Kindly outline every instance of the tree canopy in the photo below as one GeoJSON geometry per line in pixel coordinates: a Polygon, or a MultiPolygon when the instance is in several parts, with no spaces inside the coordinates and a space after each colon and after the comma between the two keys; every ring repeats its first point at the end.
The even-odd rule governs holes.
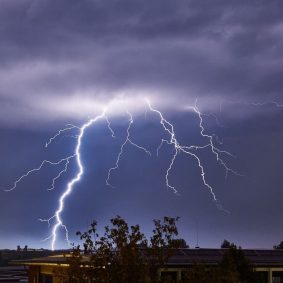
{"type": "Polygon", "coordinates": [[[83,232],[78,232],[77,234],[83,242],[83,255],[81,252],[80,246],[76,246],[73,251],[73,255],[67,259],[70,266],[66,274],[61,274],[62,282],[83,282],[87,278],[91,278],[93,282],[106,283],[149,283],[158,282],[157,267],[161,267],[165,265],[169,257],[175,253],[176,249],[187,243],[181,239],[176,239],[178,232],[176,225],[178,218],[165,217],[161,220],[157,219],[153,220],[154,226],[149,241],[142,232],[139,225],[135,225],[129,226],[122,217],[118,216],[110,220],[110,225],[105,226],[103,236],[99,235],[97,228],[97,221],[93,222],[87,231],[83,232]]]}
{"type": "Polygon", "coordinates": [[[234,243],[229,242],[228,240],[224,239],[224,240],[221,245],[221,248],[224,248],[222,249],[226,248],[230,248],[231,246],[235,246],[234,243]]]}
{"type": "Polygon", "coordinates": [[[220,264],[220,267],[222,272],[223,280],[222,282],[229,283],[252,283],[256,282],[255,279],[255,274],[249,261],[246,257],[241,247],[237,247],[233,242],[228,249],[224,252],[223,258],[220,264]]]}
{"type": "Polygon", "coordinates": [[[223,255],[221,262],[219,262],[218,266],[210,266],[205,263],[196,261],[190,269],[189,267],[183,279],[182,283],[253,283],[258,282],[255,278],[255,273],[252,268],[249,262],[241,248],[230,242],[225,240],[221,246],[221,247],[226,249],[223,255]]]}
{"type": "Polygon", "coordinates": [[[273,248],[276,249],[283,249],[283,242],[282,240],[279,244],[274,246],[273,248]]]}
{"type": "MultiPolygon", "coordinates": [[[[176,248],[188,248],[186,241],[181,238],[177,238],[178,234],[177,224],[178,218],[165,217],[160,220],[157,219],[153,220],[153,228],[152,233],[148,239],[143,232],[142,234],[139,224],[130,226],[122,217],[118,216],[110,220],[110,224],[104,227],[103,235],[99,235],[96,220],[92,223],[87,231],[77,233],[82,242],[82,249],[78,246],[74,247],[72,255],[66,258],[69,268],[64,272],[57,270],[63,282],[75,283],[84,282],[113,283],[172,283],[177,281],[168,276],[158,276],[158,268],[165,268],[169,258],[176,253],[176,248]]],[[[181,283],[251,283],[258,282],[254,279],[255,274],[250,264],[241,248],[225,239],[220,247],[225,248],[221,262],[216,266],[207,265],[205,262],[196,262],[185,271],[183,269],[182,279],[181,283]]]]}

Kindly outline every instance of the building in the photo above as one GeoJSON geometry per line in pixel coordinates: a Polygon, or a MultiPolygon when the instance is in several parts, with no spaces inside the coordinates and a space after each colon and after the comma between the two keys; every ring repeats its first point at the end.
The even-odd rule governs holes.
{"type": "MultiPolygon", "coordinates": [[[[226,250],[227,249],[178,249],[177,253],[172,257],[171,257],[169,261],[166,269],[159,271],[162,272],[169,272],[175,277],[177,282],[182,280],[182,272],[184,272],[189,268],[195,263],[203,263],[210,266],[214,266],[218,265],[221,261],[226,250]]],[[[250,262],[253,268],[258,274],[261,279],[261,282],[268,283],[283,283],[283,250],[243,249],[245,255],[250,262]]]]}
{"type": "MultiPolygon", "coordinates": [[[[160,276],[168,275],[172,280],[172,282],[181,282],[183,274],[196,263],[201,263],[210,266],[217,266],[222,259],[226,249],[191,249],[188,248],[184,249],[178,249],[174,256],[171,257],[166,266],[166,267],[158,270],[160,276]]],[[[249,260],[253,268],[258,273],[261,283],[283,283],[283,250],[265,250],[243,249],[244,254],[249,260]]],[[[13,262],[14,264],[23,265],[28,267],[29,283],[55,283],[59,282],[55,270],[60,270],[60,268],[68,268],[68,264],[66,262],[66,256],[60,255],[52,256],[27,260],[17,261],[13,262]]],[[[85,257],[81,260],[86,263],[87,261],[87,257],[85,257]]]]}

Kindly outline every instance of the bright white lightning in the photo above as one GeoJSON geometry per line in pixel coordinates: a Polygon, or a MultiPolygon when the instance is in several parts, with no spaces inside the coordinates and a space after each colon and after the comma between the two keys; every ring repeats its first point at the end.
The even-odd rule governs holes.
{"type": "Polygon", "coordinates": [[[74,129],[74,128],[79,129],[80,129],[79,127],[71,124],[67,124],[69,125],[66,125],[66,128],[60,129],[54,136],[50,138],[48,142],[46,142],[45,147],[46,148],[58,137],[64,132],[67,131],[74,129]]]}
{"type": "Polygon", "coordinates": [[[234,157],[230,152],[218,149],[214,144],[213,141],[213,136],[205,133],[205,129],[203,125],[203,121],[202,114],[199,110],[197,106],[197,100],[195,104],[195,105],[193,108],[193,109],[198,116],[200,121],[199,126],[201,130],[201,135],[209,140],[209,144],[208,145],[210,148],[212,152],[216,157],[217,161],[225,168],[226,172],[226,179],[229,172],[239,176],[244,176],[242,175],[228,167],[225,162],[221,159],[219,154],[224,154],[234,157]]]}
{"type": "Polygon", "coordinates": [[[62,194],[59,199],[59,205],[53,216],[47,219],[38,219],[42,222],[47,222],[50,228],[50,221],[55,219],[55,224],[52,230],[52,234],[44,240],[52,239],[51,245],[51,249],[54,250],[57,237],[57,231],[60,227],[64,229],[65,233],[65,238],[68,243],[70,243],[68,233],[68,229],[63,223],[61,218],[61,214],[64,208],[64,202],[66,198],[72,191],[74,186],[81,178],[84,172],[84,169],[81,160],[80,150],[83,136],[84,136],[85,130],[94,124],[100,119],[105,118],[109,129],[113,137],[114,136],[114,132],[111,128],[110,122],[109,121],[105,114],[106,112],[106,108],[101,115],[99,115],[85,123],[82,127],[78,127],[73,125],[69,125],[69,126],[59,131],[46,143],[46,147],[50,145],[56,138],[64,132],[71,129],[75,128],[79,128],[79,133],[77,141],[76,149],[74,154],[55,162],[47,160],[42,161],[39,167],[30,170],[15,181],[13,186],[9,189],[6,189],[7,192],[14,190],[17,187],[18,183],[31,174],[37,171],[40,171],[45,164],[48,164],[54,166],[64,163],[64,169],[59,172],[56,177],[53,178],[52,183],[50,190],[54,189],[56,180],[58,180],[68,169],[69,162],[72,158],[76,158],[76,163],[78,167],[78,172],[72,180],[68,182],[66,190],[62,194]]]}
{"type": "Polygon", "coordinates": [[[203,149],[209,147],[214,155],[216,155],[217,159],[226,170],[226,172],[231,172],[239,174],[232,170],[231,170],[219,156],[219,153],[225,153],[231,155],[231,154],[225,151],[222,151],[216,148],[213,143],[213,137],[204,133],[203,121],[202,116],[200,112],[196,106],[192,108],[199,117],[200,121],[199,126],[201,130],[201,135],[209,140],[209,143],[203,146],[184,146],[180,145],[177,139],[175,134],[174,127],[169,121],[165,119],[163,115],[160,111],[153,108],[147,99],[147,103],[151,111],[159,115],[160,119],[160,123],[164,129],[169,135],[169,140],[162,139],[160,144],[157,149],[157,156],[160,149],[164,143],[174,146],[174,151],[168,169],[167,167],[165,178],[166,182],[166,186],[171,189],[174,193],[178,194],[178,190],[174,186],[170,184],[169,180],[169,176],[172,169],[174,165],[178,153],[182,152],[192,157],[196,160],[201,172],[202,181],[204,185],[210,192],[218,208],[223,211],[228,212],[227,210],[223,209],[222,205],[219,202],[217,198],[213,188],[206,180],[204,168],[199,157],[191,150],[196,150],[203,149]]]}
{"type": "Polygon", "coordinates": [[[60,196],[59,201],[59,206],[55,213],[51,218],[47,219],[48,223],[52,218],[55,218],[56,222],[56,223],[53,227],[52,232],[52,236],[51,249],[54,250],[55,248],[56,241],[57,237],[57,231],[59,227],[61,227],[66,230],[65,231],[66,239],[68,242],[68,232],[67,228],[63,223],[61,218],[61,214],[64,208],[64,202],[66,198],[72,191],[75,184],[80,181],[81,178],[84,172],[84,169],[81,160],[81,156],[80,152],[82,141],[83,135],[84,137],[85,130],[91,126],[99,120],[103,118],[105,118],[106,109],[105,109],[102,114],[95,117],[95,118],[91,119],[80,128],[80,132],[79,132],[77,145],[75,150],[76,162],[79,169],[77,174],[76,175],[67,185],[67,187],[63,194],[60,196]]]}
{"type": "MultiPolygon", "coordinates": [[[[53,226],[51,235],[44,240],[48,240],[51,239],[51,247],[54,251],[56,243],[58,229],[61,228],[65,231],[65,238],[68,243],[70,243],[68,230],[61,217],[64,207],[65,201],[68,195],[73,191],[75,184],[79,182],[83,176],[84,170],[81,159],[81,150],[82,140],[87,129],[96,123],[99,119],[105,119],[109,130],[113,138],[116,136],[111,126],[110,122],[106,114],[106,108],[102,113],[94,118],[89,120],[80,127],[72,125],[67,125],[66,128],[60,130],[52,137],[48,141],[45,146],[48,147],[54,140],[65,132],[74,129],[78,129],[79,133],[76,137],[77,142],[74,154],[55,162],[44,160],[39,167],[32,169],[15,181],[13,187],[5,191],[11,191],[15,189],[20,181],[31,174],[42,169],[45,164],[56,166],[64,163],[64,168],[52,180],[52,184],[49,190],[53,190],[55,187],[55,183],[68,169],[71,159],[75,158],[78,170],[74,177],[67,183],[65,191],[63,192],[58,201],[58,207],[53,216],[47,219],[38,219],[42,222],[47,222],[49,227],[51,226],[51,222],[56,221],[53,226]]],[[[229,152],[221,150],[214,146],[213,141],[213,136],[205,133],[205,129],[203,123],[202,113],[198,109],[196,105],[191,108],[199,117],[199,121],[200,132],[203,137],[208,140],[208,143],[202,146],[194,146],[196,145],[186,146],[180,145],[176,137],[173,124],[166,120],[161,112],[153,108],[148,100],[147,101],[148,109],[152,112],[158,114],[160,119],[160,123],[165,132],[169,135],[169,139],[162,139],[160,144],[157,149],[157,156],[164,143],[170,146],[173,146],[173,154],[169,166],[166,171],[165,178],[167,187],[171,189],[175,194],[179,194],[177,190],[169,181],[170,174],[179,153],[184,153],[194,158],[197,162],[201,175],[203,184],[210,192],[219,209],[228,212],[222,208],[217,199],[213,188],[206,180],[204,168],[199,157],[196,153],[197,150],[201,150],[206,148],[210,148],[211,152],[215,155],[217,160],[226,169],[226,175],[229,171],[237,175],[238,173],[229,168],[220,157],[221,154],[227,154],[232,156],[229,152]]],[[[111,173],[119,168],[119,164],[125,148],[127,144],[131,145],[145,152],[146,154],[151,155],[151,152],[145,148],[132,141],[130,131],[133,124],[134,123],[132,114],[127,111],[129,118],[129,122],[126,131],[126,137],[120,148],[114,167],[110,168],[107,175],[106,184],[113,187],[111,183],[110,184],[111,173]]]]}
{"type": "Polygon", "coordinates": [[[107,126],[110,132],[111,132],[111,135],[114,139],[115,137],[115,133],[111,126],[111,124],[107,116],[105,116],[106,122],[107,122],[107,126]]]}
{"type": "MultiPolygon", "coordinates": [[[[17,187],[18,183],[22,181],[23,179],[27,177],[31,174],[42,169],[45,164],[48,164],[53,166],[60,165],[60,164],[65,162],[65,167],[67,163],[68,164],[71,159],[75,157],[75,155],[72,155],[55,162],[54,162],[47,160],[43,160],[41,164],[36,168],[30,170],[15,181],[12,187],[8,189],[3,190],[7,192],[13,191],[16,187],[17,187]]],[[[54,183],[57,178],[57,175],[53,180],[54,183]]]]}
{"type": "MultiPolygon", "coordinates": [[[[69,163],[71,162],[69,161],[71,160],[67,159],[65,164],[64,169],[59,172],[58,175],[53,178],[51,187],[47,190],[51,190],[55,189],[55,184],[56,180],[60,179],[60,178],[63,174],[63,173],[67,172],[69,163]]],[[[75,156],[76,155],[72,156],[75,157],[75,156]]]]}
{"type": "MultiPolygon", "coordinates": [[[[148,106],[151,111],[158,114],[160,118],[160,123],[164,129],[169,135],[170,136],[170,140],[168,140],[162,139],[161,143],[157,149],[157,155],[163,143],[166,143],[174,146],[174,152],[168,168],[166,171],[165,179],[166,181],[166,186],[171,189],[172,189],[173,192],[177,194],[178,192],[176,188],[172,185],[171,185],[169,181],[169,177],[170,171],[171,171],[177,156],[178,152],[182,150],[183,152],[183,147],[179,144],[175,136],[174,128],[172,124],[165,119],[160,111],[153,108],[150,103],[149,100],[146,100],[148,106]]],[[[213,189],[208,186],[215,201],[217,200],[216,197],[215,192],[214,194],[213,189]]]]}
{"type": "Polygon", "coordinates": [[[151,156],[151,152],[149,151],[145,148],[134,143],[130,138],[130,130],[133,123],[133,118],[130,112],[127,111],[127,112],[129,116],[129,123],[126,132],[126,137],[120,148],[115,164],[115,166],[110,168],[108,171],[108,173],[106,181],[106,185],[110,186],[110,187],[114,188],[114,186],[110,183],[110,179],[112,171],[117,170],[119,166],[119,163],[124,151],[124,148],[126,145],[128,143],[139,149],[144,151],[144,152],[150,156],[151,156]]]}

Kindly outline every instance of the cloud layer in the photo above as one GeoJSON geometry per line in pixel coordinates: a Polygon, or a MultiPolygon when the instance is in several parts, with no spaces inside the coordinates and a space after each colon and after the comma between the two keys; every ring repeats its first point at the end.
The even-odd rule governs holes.
{"type": "Polygon", "coordinates": [[[76,115],[82,117],[90,114],[84,107],[87,101],[91,104],[108,101],[115,97],[125,96],[133,100],[142,94],[169,105],[192,104],[197,96],[204,109],[219,107],[220,101],[256,101],[275,100],[280,102],[283,85],[281,76],[282,64],[281,52],[283,45],[282,35],[283,23],[281,12],[283,8],[283,1],[235,1],[229,0],[205,1],[176,1],[170,0],[142,1],[138,0],[108,1],[85,0],[81,1],[68,0],[48,1],[36,1],[26,0],[19,2],[1,0],[0,23],[0,35],[1,39],[0,52],[0,96],[2,124],[21,124],[25,121],[47,121],[76,115]],[[82,102],[81,113],[66,110],[64,106],[72,103],[78,105],[78,96],[82,102]]]}

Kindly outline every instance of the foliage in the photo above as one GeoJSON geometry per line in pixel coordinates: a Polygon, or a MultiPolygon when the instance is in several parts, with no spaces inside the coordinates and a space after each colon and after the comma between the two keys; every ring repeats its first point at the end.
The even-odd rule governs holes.
{"type": "Polygon", "coordinates": [[[227,248],[231,248],[229,247],[234,246],[234,243],[231,243],[227,240],[225,238],[221,245],[221,248],[224,248],[222,249],[227,248]]]}
{"type": "Polygon", "coordinates": [[[180,248],[189,248],[189,246],[185,240],[181,238],[177,239],[173,239],[172,242],[180,248]]]}
{"type": "MultiPolygon", "coordinates": [[[[97,223],[94,221],[88,230],[82,233],[78,231],[78,235],[83,242],[83,254],[81,251],[80,246],[74,247],[72,255],[66,258],[67,262],[70,267],[64,272],[58,269],[58,272],[63,282],[75,283],[84,282],[113,283],[137,283],[176,282],[168,277],[158,278],[157,268],[165,268],[169,258],[175,253],[177,248],[183,247],[188,247],[185,240],[176,238],[178,231],[176,225],[178,218],[165,217],[161,220],[153,220],[154,228],[149,241],[141,231],[139,225],[129,226],[125,220],[119,216],[110,220],[110,225],[105,226],[103,236],[99,235],[97,228],[97,223]]],[[[255,283],[254,273],[250,264],[241,248],[226,240],[220,246],[224,248],[222,261],[216,266],[209,266],[203,263],[196,263],[185,272],[183,272],[182,283],[255,283]]]]}
{"type": "Polygon", "coordinates": [[[251,283],[255,282],[255,274],[249,262],[241,248],[242,247],[238,247],[234,244],[231,244],[229,249],[224,252],[223,258],[220,264],[221,271],[223,275],[222,281],[220,282],[227,283],[251,283]]]}
{"type": "Polygon", "coordinates": [[[279,244],[274,246],[273,248],[276,249],[283,249],[283,242],[282,240],[279,244]]]}
{"type": "Polygon", "coordinates": [[[195,262],[192,267],[187,270],[188,271],[183,273],[182,283],[218,283],[220,282],[221,274],[219,267],[215,266],[211,267],[206,266],[205,264],[195,262]]]}
{"type": "Polygon", "coordinates": [[[224,240],[226,249],[224,253],[221,261],[218,266],[208,266],[204,263],[194,263],[192,267],[187,270],[184,274],[182,281],[182,283],[253,283],[257,282],[255,279],[255,273],[241,248],[236,246],[237,245],[224,240]]]}
{"type": "Polygon", "coordinates": [[[157,268],[164,266],[170,256],[174,254],[177,249],[183,241],[179,241],[174,238],[179,234],[176,225],[178,218],[165,217],[161,220],[153,220],[154,228],[149,241],[140,230],[140,225],[129,226],[125,220],[119,216],[110,220],[111,224],[104,227],[104,233],[101,237],[97,230],[97,223],[95,220],[86,232],[78,232],[77,234],[83,242],[83,254],[81,254],[79,245],[74,248],[72,256],[66,259],[70,266],[65,274],[61,273],[61,281],[73,283],[82,282],[86,281],[86,278],[90,278],[92,282],[107,283],[149,283],[158,281],[157,274],[157,268]]]}

